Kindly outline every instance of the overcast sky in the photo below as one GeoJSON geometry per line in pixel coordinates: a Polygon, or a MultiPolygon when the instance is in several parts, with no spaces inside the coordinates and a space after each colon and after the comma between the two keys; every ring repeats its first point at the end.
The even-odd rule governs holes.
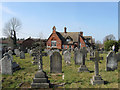
{"type": "Polygon", "coordinates": [[[15,17],[19,19],[22,23],[22,28],[18,31],[17,36],[19,38],[26,38],[30,37],[37,38],[42,34],[43,38],[48,38],[49,36],[52,32],[52,27],[55,26],[57,31],[62,32],[64,31],[64,27],[67,27],[67,32],[78,32],[83,31],[83,34],[86,36],[92,36],[96,41],[98,40],[103,41],[103,39],[106,35],[113,34],[117,40],[118,38],[118,3],[116,2],[48,2],[15,2],[5,2],[7,3],[2,3],[2,22],[3,28],[7,21],[13,17],[15,17]]]}

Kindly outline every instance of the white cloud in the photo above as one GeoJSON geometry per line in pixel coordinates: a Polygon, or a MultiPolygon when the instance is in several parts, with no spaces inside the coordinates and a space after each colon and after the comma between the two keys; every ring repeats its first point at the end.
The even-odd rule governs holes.
{"type": "Polygon", "coordinates": [[[0,5],[0,11],[1,11],[8,14],[16,16],[15,15],[17,14],[11,10],[7,7],[2,5],[1,7],[0,5]]]}

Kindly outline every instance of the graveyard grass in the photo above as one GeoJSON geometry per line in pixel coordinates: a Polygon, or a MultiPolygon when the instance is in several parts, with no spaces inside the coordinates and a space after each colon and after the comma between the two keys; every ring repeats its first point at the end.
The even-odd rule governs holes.
{"type": "MultiPolygon", "coordinates": [[[[51,86],[58,85],[59,85],[58,88],[118,88],[118,69],[114,71],[105,71],[106,57],[107,54],[102,54],[100,55],[104,57],[104,60],[99,62],[99,69],[100,75],[101,75],[103,80],[104,80],[106,84],[104,85],[91,85],[90,79],[93,77],[94,73],[94,62],[90,61],[89,59],[90,55],[88,53],[88,56],[86,60],[86,65],[91,72],[91,73],[86,72],[78,73],[78,68],[80,67],[79,65],[75,65],[74,62],[73,52],[72,51],[71,65],[66,65],[64,61],[64,57],[62,55],[62,71],[64,74],[64,79],[62,79],[62,75],[60,74],[54,75],[56,74],[50,74],[50,61],[49,56],[45,57],[44,55],[43,60],[43,68],[44,70],[47,74],[51,84],[53,85],[51,86]]],[[[33,61],[31,56],[28,55],[30,54],[25,54],[26,58],[24,59],[20,59],[19,57],[13,56],[15,61],[20,65],[21,69],[13,73],[13,75],[2,75],[2,87],[5,88],[30,88],[34,77],[38,69],[38,65],[32,65],[32,61],[33,61]]],[[[119,64],[120,66],[120,61],[119,64]]],[[[120,80],[119,81],[120,83],[120,80]]]]}

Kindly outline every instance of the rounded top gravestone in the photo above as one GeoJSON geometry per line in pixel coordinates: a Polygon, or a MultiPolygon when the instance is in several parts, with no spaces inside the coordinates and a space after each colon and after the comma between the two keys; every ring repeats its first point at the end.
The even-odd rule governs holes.
{"type": "Polygon", "coordinates": [[[53,73],[62,73],[62,57],[59,52],[55,52],[57,51],[53,52],[53,53],[50,57],[50,72],[53,73]]]}

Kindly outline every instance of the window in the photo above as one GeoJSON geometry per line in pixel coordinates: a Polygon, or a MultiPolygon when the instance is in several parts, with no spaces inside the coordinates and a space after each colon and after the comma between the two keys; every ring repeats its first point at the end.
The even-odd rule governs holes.
{"type": "Polygon", "coordinates": [[[67,45],[65,45],[65,49],[67,49],[67,45]]]}
{"type": "Polygon", "coordinates": [[[67,42],[71,41],[71,39],[66,39],[67,42]]]}
{"type": "Polygon", "coordinates": [[[56,41],[51,41],[51,45],[52,47],[56,47],[56,41]]]}
{"type": "Polygon", "coordinates": [[[64,45],[62,45],[63,50],[64,49],[64,45]]]}

